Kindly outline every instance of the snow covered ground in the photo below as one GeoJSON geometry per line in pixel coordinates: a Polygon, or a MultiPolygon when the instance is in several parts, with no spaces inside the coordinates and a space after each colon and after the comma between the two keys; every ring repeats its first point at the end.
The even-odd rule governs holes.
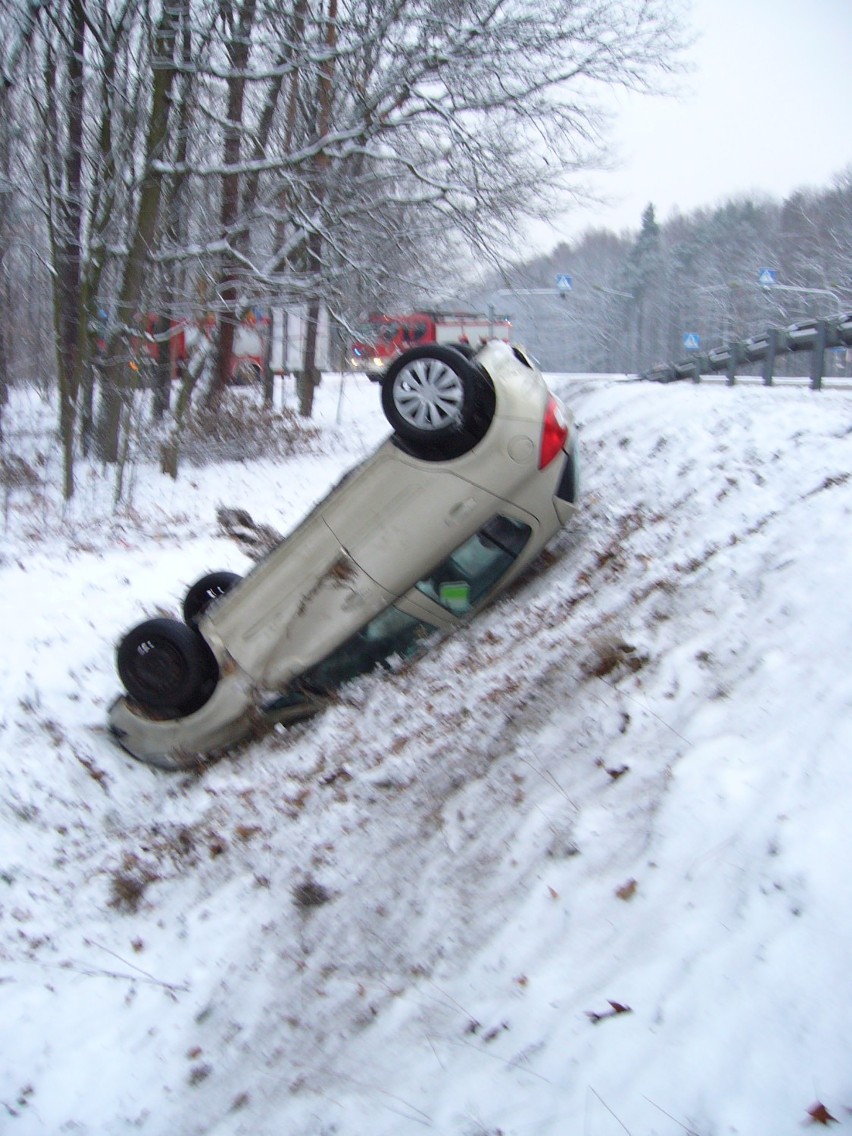
{"type": "Polygon", "coordinates": [[[386,432],[374,386],[328,377],[320,391],[315,452],[293,459],[184,470],[177,484],[139,468],[130,508],[112,509],[110,479],[82,466],[80,493],[65,511],[56,496],[58,454],[36,429],[55,412],[21,390],[6,414],[6,449],[40,461],[41,486],[5,490],[0,584],[5,648],[0,663],[0,1133],[176,1136],[619,1136],[794,1136],[810,1125],[852,1132],[852,861],[849,832],[852,809],[852,395],[834,391],[645,385],[551,376],[581,426],[583,509],[525,584],[413,667],[359,681],[323,718],[270,738],[198,775],[161,774],[129,759],[102,733],[106,707],[116,692],[113,645],[126,628],[159,609],[176,611],[186,586],[210,568],[246,569],[241,549],[216,531],[216,504],[239,506],[284,531],[386,432]]]}

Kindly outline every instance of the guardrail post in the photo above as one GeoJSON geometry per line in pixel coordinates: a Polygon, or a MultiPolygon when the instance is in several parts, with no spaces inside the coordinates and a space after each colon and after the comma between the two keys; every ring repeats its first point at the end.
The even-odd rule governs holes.
{"type": "Polygon", "coordinates": [[[729,359],[727,369],[727,386],[734,386],[736,374],[736,369],[740,360],[739,344],[736,342],[731,342],[729,350],[729,359]]]}
{"type": "Polygon", "coordinates": [[[769,386],[773,384],[774,366],[775,358],[777,353],[779,338],[779,332],[777,328],[768,329],[767,336],[767,349],[764,357],[762,371],[762,378],[763,384],[769,386]]]}
{"type": "Polygon", "coordinates": [[[815,338],[811,355],[810,374],[810,388],[816,390],[821,389],[825,363],[825,353],[827,342],[828,325],[826,320],[821,320],[816,323],[815,338]]]}

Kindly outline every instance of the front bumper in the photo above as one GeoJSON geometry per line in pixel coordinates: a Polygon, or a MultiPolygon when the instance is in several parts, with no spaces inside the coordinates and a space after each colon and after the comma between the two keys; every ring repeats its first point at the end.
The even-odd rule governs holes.
{"type": "Polygon", "coordinates": [[[221,677],[211,697],[200,709],[189,715],[176,719],[154,719],[138,709],[124,696],[119,696],[109,709],[108,724],[110,732],[119,745],[134,757],[148,764],[167,770],[196,769],[205,756],[215,756],[237,742],[262,731],[266,724],[264,717],[256,710],[254,685],[248,675],[234,665],[229,673],[221,677]]]}

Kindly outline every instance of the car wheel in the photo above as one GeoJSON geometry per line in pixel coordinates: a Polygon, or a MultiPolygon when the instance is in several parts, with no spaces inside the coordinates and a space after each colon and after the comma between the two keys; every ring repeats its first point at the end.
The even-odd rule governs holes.
{"type": "Polygon", "coordinates": [[[382,380],[382,403],[385,416],[398,438],[425,456],[456,456],[462,439],[462,453],[484,434],[493,413],[493,402],[483,421],[483,412],[491,385],[481,371],[456,348],[442,345],[429,345],[412,349],[402,354],[388,368],[382,380]]]}
{"type": "Polygon", "coordinates": [[[446,345],[458,352],[468,359],[472,359],[477,353],[477,349],[468,342],[457,341],[446,345]]]}
{"type": "Polygon", "coordinates": [[[117,670],[129,697],[145,707],[176,718],[192,712],[205,703],[212,692],[218,677],[218,665],[210,647],[198,633],[179,621],[165,618],[155,618],[138,625],[123,638],[117,649],[117,670]]]}
{"type": "Polygon", "coordinates": [[[182,611],[185,622],[194,628],[200,619],[214,601],[232,589],[241,579],[240,575],[222,570],[205,575],[189,588],[182,605],[182,611]]]}

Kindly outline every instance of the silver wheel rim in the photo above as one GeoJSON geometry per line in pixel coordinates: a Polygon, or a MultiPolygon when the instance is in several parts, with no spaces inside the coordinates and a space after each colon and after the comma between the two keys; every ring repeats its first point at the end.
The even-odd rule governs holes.
{"type": "Polygon", "coordinates": [[[407,363],[395,378],[393,388],[393,401],[399,415],[407,424],[423,431],[436,431],[454,422],[460,422],[464,400],[464,385],[456,372],[445,363],[435,359],[424,358],[407,363]]]}

